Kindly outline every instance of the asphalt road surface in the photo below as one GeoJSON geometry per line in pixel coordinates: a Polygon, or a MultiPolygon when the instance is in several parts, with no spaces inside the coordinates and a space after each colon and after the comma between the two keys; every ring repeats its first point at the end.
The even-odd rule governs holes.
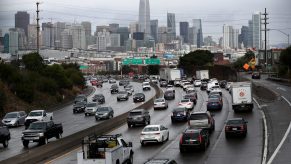
{"type": "MultiPolygon", "coordinates": [[[[59,110],[53,112],[54,116],[54,123],[62,123],[64,132],[63,137],[73,134],[84,129],[88,128],[103,121],[96,121],[94,116],[84,116],[85,113],[73,114],[73,104],[65,107],[59,110]]],[[[128,101],[123,101],[117,102],[117,94],[110,94],[110,88],[111,84],[107,83],[104,83],[102,88],[96,88],[95,92],[88,96],[88,103],[92,100],[93,95],[97,93],[103,93],[105,97],[105,104],[101,105],[103,106],[110,105],[114,110],[114,116],[116,116],[126,112],[134,108],[141,103],[133,103],[132,97],[131,95],[128,101]]],[[[21,139],[21,135],[24,130],[24,126],[15,128],[10,128],[11,137],[8,148],[4,148],[1,144],[0,149],[0,162],[5,159],[9,158],[29,150],[39,145],[36,143],[30,143],[28,149],[23,147],[21,139]]],[[[134,87],[134,93],[141,92],[145,93],[146,99],[147,100],[154,96],[155,92],[154,88],[150,88],[152,90],[143,92],[142,89],[142,84],[134,82],[130,82],[134,87]]],[[[52,142],[56,139],[53,138],[48,141],[52,142]]],[[[120,90],[123,89],[123,86],[119,86],[120,90]]]]}
{"type": "MultiPolygon", "coordinates": [[[[142,147],[140,143],[140,133],[144,127],[142,126],[128,129],[127,124],[109,133],[114,134],[121,133],[126,141],[130,141],[133,142],[134,156],[134,163],[139,164],[143,163],[149,159],[156,158],[160,158],[175,159],[180,164],[191,164],[195,163],[202,164],[246,164],[246,163],[253,164],[261,163],[263,143],[263,131],[262,118],[256,104],[252,113],[242,113],[236,114],[232,111],[230,95],[227,91],[223,90],[223,97],[224,105],[222,111],[214,112],[215,116],[214,117],[216,123],[215,128],[215,132],[211,134],[211,138],[210,145],[206,151],[207,152],[195,151],[181,154],[179,150],[179,142],[181,134],[187,126],[186,123],[178,123],[172,124],[170,118],[172,109],[176,106],[184,93],[182,89],[176,87],[176,99],[169,102],[169,108],[166,110],[156,110],[150,109],[151,119],[151,124],[161,124],[169,128],[170,134],[169,141],[162,144],[147,144],[146,146],[142,147]],[[235,117],[244,117],[248,122],[248,133],[246,138],[231,138],[226,140],[224,133],[224,123],[227,118],[232,118],[235,117]]],[[[62,163],[73,164],[77,163],[77,152],[81,150],[79,148],[47,162],[57,164],[62,163]]],[[[193,111],[206,111],[207,93],[197,88],[198,94],[198,101],[193,111]]]]}

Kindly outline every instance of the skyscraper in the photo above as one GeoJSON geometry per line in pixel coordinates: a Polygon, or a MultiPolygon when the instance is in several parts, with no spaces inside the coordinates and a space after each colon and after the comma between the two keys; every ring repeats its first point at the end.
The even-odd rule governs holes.
{"type": "Polygon", "coordinates": [[[260,13],[256,13],[252,15],[253,29],[253,47],[257,49],[259,49],[263,46],[261,46],[262,41],[261,30],[261,15],[260,13]]]}
{"type": "Polygon", "coordinates": [[[202,45],[203,47],[203,37],[202,26],[201,19],[193,19],[193,28],[194,32],[193,30],[194,34],[193,33],[194,37],[194,45],[198,45],[197,46],[199,49],[202,45]]]}
{"type": "Polygon", "coordinates": [[[43,30],[41,34],[42,34],[42,46],[45,48],[52,48],[54,47],[55,37],[54,39],[55,34],[54,36],[54,31],[53,24],[49,22],[45,23],[42,23],[42,28],[43,30]]]}
{"type": "MultiPolygon", "coordinates": [[[[242,43],[243,45],[243,47],[248,47],[248,30],[249,30],[248,26],[242,26],[241,30],[241,34],[239,36],[239,43],[240,47],[242,43]]],[[[242,48],[241,46],[240,48],[242,48]]]]}
{"type": "Polygon", "coordinates": [[[184,43],[188,43],[189,41],[189,23],[187,22],[180,22],[180,36],[182,36],[184,40],[184,43]]]}
{"type": "Polygon", "coordinates": [[[168,33],[172,34],[175,38],[176,35],[176,29],[175,18],[175,14],[173,13],[167,13],[167,25],[168,33]]]}
{"type": "Polygon", "coordinates": [[[61,47],[61,32],[63,32],[64,31],[66,27],[66,23],[64,22],[56,22],[56,24],[55,22],[53,26],[54,30],[54,41],[55,39],[54,45],[56,49],[62,48],[61,47]]]}
{"type": "Polygon", "coordinates": [[[18,38],[19,37],[16,28],[11,28],[13,29],[9,29],[9,53],[12,55],[16,55],[19,49],[18,42],[19,41],[18,38]]]}
{"type": "Polygon", "coordinates": [[[223,28],[223,48],[226,49],[234,48],[238,48],[238,37],[239,31],[238,29],[234,29],[233,26],[224,25],[223,28]]]}
{"type": "Polygon", "coordinates": [[[117,33],[120,34],[120,46],[125,46],[125,42],[129,39],[129,31],[128,27],[120,27],[117,29],[117,33]]]}
{"type": "Polygon", "coordinates": [[[144,32],[145,34],[146,35],[150,35],[150,11],[149,0],[140,0],[139,9],[139,32],[144,32]]]}
{"type": "Polygon", "coordinates": [[[87,21],[83,21],[82,23],[81,21],[81,24],[84,28],[85,32],[85,36],[91,36],[91,22],[87,21]]]}
{"type": "Polygon", "coordinates": [[[158,20],[151,20],[150,25],[151,23],[151,35],[154,39],[157,44],[158,40],[158,20]]]}
{"type": "Polygon", "coordinates": [[[73,44],[73,48],[82,49],[87,49],[86,42],[85,31],[84,27],[80,24],[73,24],[71,29],[72,35],[73,44]]]}
{"type": "Polygon", "coordinates": [[[33,50],[37,48],[37,42],[36,44],[37,36],[37,25],[35,24],[29,24],[28,27],[28,47],[29,49],[33,49],[33,50]]]}
{"type": "Polygon", "coordinates": [[[119,27],[119,24],[115,23],[113,23],[109,24],[109,26],[110,30],[108,30],[112,33],[116,33],[119,27]]]}
{"type": "Polygon", "coordinates": [[[249,29],[248,27],[248,46],[246,47],[252,48],[253,46],[253,22],[254,21],[250,20],[248,22],[249,29]]]}
{"type": "Polygon", "coordinates": [[[25,11],[18,11],[15,15],[15,28],[20,28],[24,29],[25,34],[27,37],[28,33],[28,26],[30,22],[30,15],[25,11]]]}

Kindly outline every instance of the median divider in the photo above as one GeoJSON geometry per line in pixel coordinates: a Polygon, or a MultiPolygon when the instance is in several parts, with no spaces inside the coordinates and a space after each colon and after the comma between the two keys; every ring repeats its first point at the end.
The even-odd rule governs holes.
{"type": "MultiPolygon", "coordinates": [[[[23,153],[7,159],[0,162],[1,163],[14,164],[18,164],[22,163],[26,164],[37,163],[47,160],[54,156],[67,152],[79,146],[81,146],[81,142],[83,138],[87,136],[92,134],[99,135],[106,133],[119,127],[123,125],[126,121],[129,111],[125,113],[115,117],[109,120],[107,120],[99,124],[78,132],[60,139],[46,145],[34,148],[23,153]]],[[[135,109],[142,108],[146,109],[150,109],[152,105],[155,98],[159,97],[163,94],[161,90],[155,83],[150,85],[156,90],[156,94],[146,102],[136,107],[135,109]]]]}

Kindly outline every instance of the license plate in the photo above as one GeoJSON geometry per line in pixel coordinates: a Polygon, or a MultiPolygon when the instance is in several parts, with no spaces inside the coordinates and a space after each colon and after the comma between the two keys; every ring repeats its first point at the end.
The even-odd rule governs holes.
{"type": "Polygon", "coordinates": [[[28,140],[38,140],[40,138],[36,137],[26,137],[23,139],[28,140]]]}
{"type": "Polygon", "coordinates": [[[178,117],[182,115],[178,114],[177,114],[178,117]]]}
{"type": "Polygon", "coordinates": [[[232,128],[232,130],[237,130],[237,128],[232,128]]]}

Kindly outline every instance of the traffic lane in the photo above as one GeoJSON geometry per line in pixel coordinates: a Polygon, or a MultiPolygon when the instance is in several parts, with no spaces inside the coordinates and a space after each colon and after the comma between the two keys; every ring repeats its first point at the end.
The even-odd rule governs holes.
{"type": "MultiPolygon", "coordinates": [[[[221,111],[213,112],[215,111],[210,112],[214,114],[215,124],[215,128],[214,132],[210,135],[210,144],[208,148],[205,152],[201,151],[190,151],[182,154],[179,149],[179,145],[180,137],[183,131],[181,131],[177,137],[173,140],[168,148],[162,151],[155,156],[153,157],[158,158],[168,158],[176,160],[177,163],[189,164],[198,163],[204,164],[208,157],[211,150],[216,144],[217,139],[220,135],[224,126],[225,119],[227,118],[229,111],[230,101],[228,92],[223,90],[223,108],[221,111]]],[[[199,104],[194,108],[194,112],[198,112],[207,111],[207,106],[208,94],[204,91],[198,91],[199,97],[199,104]]],[[[186,125],[185,125],[184,129],[188,126],[186,125]]]]}
{"type": "MultiPolygon", "coordinates": [[[[169,141],[163,144],[151,144],[147,146],[143,147],[141,147],[140,140],[140,134],[144,126],[138,126],[130,128],[129,129],[126,124],[109,133],[112,134],[122,134],[126,141],[134,142],[133,143],[134,159],[134,163],[141,163],[160,151],[161,148],[166,146],[169,142],[169,141]]],[[[182,95],[183,91],[179,88],[177,88],[176,91],[176,96],[175,100],[172,100],[168,101],[169,105],[169,108],[164,110],[163,109],[159,110],[153,110],[153,108],[150,108],[149,110],[151,117],[151,124],[157,124],[159,123],[164,125],[170,129],[170,136],[169,140],[171,140],[175,139],[175,137],[174,133],[179,133],[184,130],[186,122],[179,123],[172,125],[172,129],[168,125],[172,124],[171,123],[170,119],[171,113],[173,108],[177,106],[178,102],[180,101],[182,97],[178,95],[182,95]],[[167,121],[167,124],[163,123],[167,121]]],[[[76,152],[79,150],[75,150],[68,154],[60,157],[50,162],[53,163],[70,163],[68,162],[77,163],[77,159],[76,152]]]]}
{"type": "MultiPolygon", "coordinates": [[[[96,121],[94,116],[85,117],[83,113],[77,114],[73,114],[72,110],[74,105],[70,105],[65,107],[61,109],[54,112],[54,122],[58,123],[62,123],[64,131],[63,136],[67,136],[100,123],[101,121],[96,121]]],[[[132,99],[122,102],[117,102],[116,94],[112,95],[110,92],[110,88],[111,84],[104,83],[102,88],[96,88],[95,93],[88,96],[88,102],[92,101],[93,95],[99,93],[103,93],[105,97],[105,105],[111,105],[114,110],[114,115],[116,116],[126,112],[140,105],[140,103],[133,103],[132,99]]],[[[0,147],[0,161],[14,156],[24,152],[28,150],[28,149],[24,148],[22,144],[21,137],[23,131],[25,130],[23,126],[16,128],[12,128],[10,131],[11,135],[11,139],[9,143],[9,147],[4,149],[5,148],[0,147]]],[[[150,89],[152,90],[144,92],[147,100],[155,95],[154,87],[150,89]]],[[[140,92],[141,84],[135,82],[131,82],[135,90],[140,92]]],[[[39,145],[36,143],[29,143],[29,149],[31,149],[39,145]]],[[[52,142],[56,139],[53,138],[48,141],[52,142]]],[[[118,88],[123,89],[123,85],[118,88]]]]}

